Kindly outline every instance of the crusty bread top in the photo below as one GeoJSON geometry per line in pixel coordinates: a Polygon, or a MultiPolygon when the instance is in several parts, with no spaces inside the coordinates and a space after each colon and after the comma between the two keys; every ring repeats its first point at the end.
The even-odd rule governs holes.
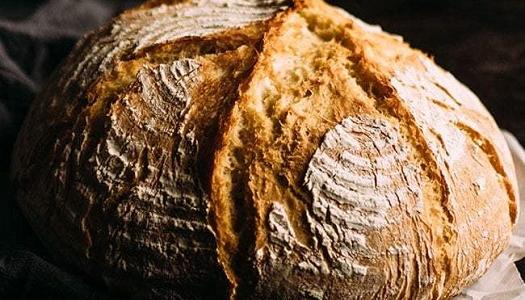
{"type": "Polygon", "coordinates": [[[128,293],[170,298],[176,295],[185,298],[227,297],[229,285],[216,256],[216,243],[214,233],[208,221],[209,198],[205,189],[220,116],[229,111],[237,96],[237,87],[248,74],[256,60],[259,44],[272,16],[286,8],[282,1],[196,1],[150,2],[122,14],[105,27],[85,37],[76,47],[44,92],[35,101],[17,142],[13,174],[18,190],[19,203],[38,234],[58,258],[85,270],[94,276],[128,293]]]}
{"type": "Polygon", "coordinates": [[[20,205],[40,237],[61,259],[126,292],[149,298],[269,298],[293,299],[404,298],[433,299],[450,297],[481,276],[507,244],[517,213],[517,186],[510,154],[496,124],[476,96],[424,54],[407,46],[400,37],[391,35],[319,0],[274,1],[270,0],[154,0],[125,13],[80,42],[31,109],[17,142],[12,171],[20,205]]]}
{"type": "Polygon", "coordinates": [[[216,229],[221,254],[232,274],[240,297],[266,298],[303,296],[322,299],[373,298],[390,298],[433,299],[450,297],[482,275],[495,257],[507,246],[511,228],[516,219],[516,181],[509,152],[494,121],[476,97],[423,53],[409,48],[400,38],[387,34],[319,1],[304,1],[298,7],[276,18],[271,25],[252,75],[240,88],[240,97],[227,120],[213,170],[212,195],[215,213],[221,221],[216,229]]]}

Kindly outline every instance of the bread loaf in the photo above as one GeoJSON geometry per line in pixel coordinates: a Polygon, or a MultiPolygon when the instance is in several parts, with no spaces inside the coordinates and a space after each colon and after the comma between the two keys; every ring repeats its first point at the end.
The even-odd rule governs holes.
{"type": "Polygon", "coordinates": [[[12,175],[20,206],[36,232],[58,260],[91,276],[121,294],[148,299],[440,299],[451,297],[483,275],[497,255],[506,248],[517,213],[517,186],[510,153],[494,120],[474,94],[420,51],[412,49],[399,37],[389,34],[319,0],[156,0],[127,11],[81,40],[32,106],[16,143],[12,175]]]}

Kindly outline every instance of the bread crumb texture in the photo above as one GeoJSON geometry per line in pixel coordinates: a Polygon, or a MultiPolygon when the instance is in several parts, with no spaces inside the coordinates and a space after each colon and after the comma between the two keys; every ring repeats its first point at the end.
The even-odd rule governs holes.
{"type": "Polygon", "coordinates": [[[517,213],[517,186],[510,153],[494,120],[475,95],[424,54],[409,47],[400,37],[389,34],[319,0],[154,0],[125,12],[81,41],[34,102],[16,143],[12,175],[20,206],[36,232],[58,260],[109,286],[118,294],[147,299],[437,299],[450,298],[484,274],[492,261],[507,247],[517,213]]]}

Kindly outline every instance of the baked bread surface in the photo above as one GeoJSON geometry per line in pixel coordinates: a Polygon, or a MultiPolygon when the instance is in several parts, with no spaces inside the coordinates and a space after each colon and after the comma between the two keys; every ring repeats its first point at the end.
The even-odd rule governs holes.
{"type": "Polygon", "coordinates": [[[17,141],[13,164],[13,176],[20,206],[36,232],[58,259],[102,281],[117,291],[140,298],[191,299],[239,298],[244,299],[438,299],[451,297],[483,275],[497,255],[507,247],[517,212],[517,186],[510,153],[494,120],[474,94],[420,51],[412,49],[399,37],[388,34],[320,1],[195,0],[191,1],[151,1],[126,12],[80,42],[40,96],[36,98],[17,141]]]}

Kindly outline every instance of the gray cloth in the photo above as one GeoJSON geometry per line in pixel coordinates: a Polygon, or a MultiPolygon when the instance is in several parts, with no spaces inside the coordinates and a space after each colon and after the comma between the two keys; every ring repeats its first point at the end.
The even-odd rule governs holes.
{"type": "Polygon", "coordinates": [[[78,277],[65,272],[31,252],[22,250],[5,250],[0,252],[0,294],[2,299],[102,299],[111,299],[108,295],[87,284],[78,277]]]}
{"type": "Polygon", "coordinates": [[[100,286],[79,275],[64,271],[68,266],[58,267],[50,263],[47,253],[24,220],[14,201],[14,194],[8,183],[9,164],[12,147],[17,131],[30,104],[36,94],[56,67],[83,34],[99,26],[124,7],[134,2],[91,0],[50,0],[41,5],[22,0],[23,6],[14,1],[1,1],[0,6],[0,299],[107,299],[111,298],[100,286]],[[28,17],[16,19],[25,15],[28,17]]]}

